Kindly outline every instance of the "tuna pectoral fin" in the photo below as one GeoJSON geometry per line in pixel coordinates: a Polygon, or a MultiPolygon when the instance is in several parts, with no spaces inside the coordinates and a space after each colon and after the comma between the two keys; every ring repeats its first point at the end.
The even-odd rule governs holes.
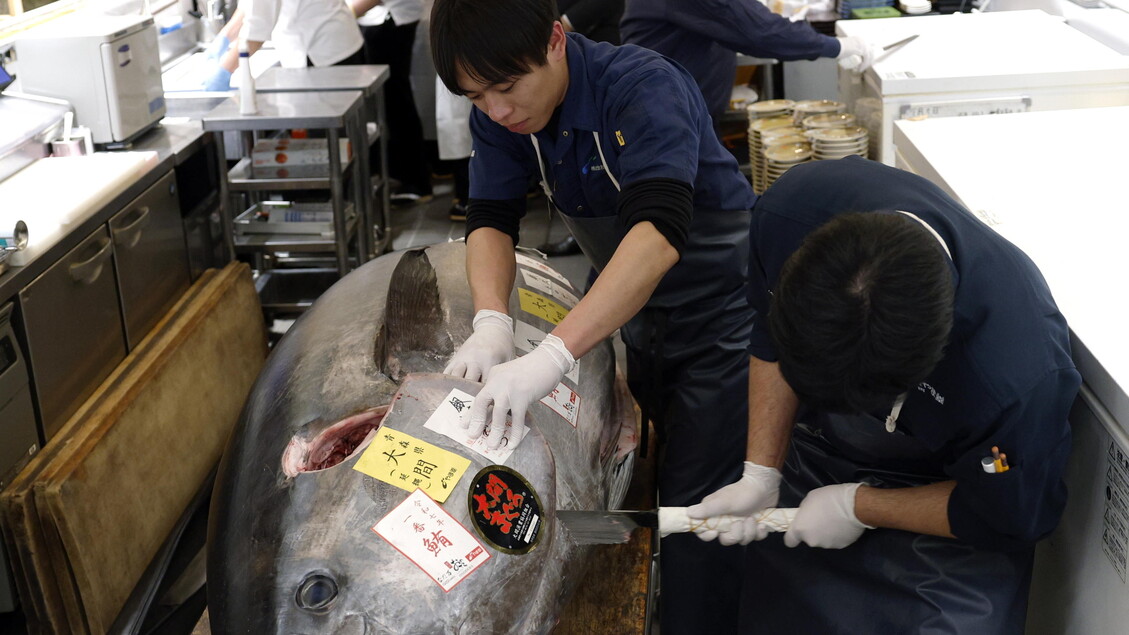
{"type": "Polygon", "coordinates": [[[374,347],[374,356],[383,373],[397,381],[401,380],[407,369],[416,372],[441,371],[444,360],[453,352],[453,345],[445,324],[436,273],[424,250],[413,250],[404,254],[393,271],[389,286],[385,311],[385,323],[378,333],[374,347]]]}

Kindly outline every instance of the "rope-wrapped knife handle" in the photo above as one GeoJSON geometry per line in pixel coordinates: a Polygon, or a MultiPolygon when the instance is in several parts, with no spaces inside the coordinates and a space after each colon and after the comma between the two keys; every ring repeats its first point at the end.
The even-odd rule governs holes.
{"type": "MultiPolygon", "coordinates": [[[[664,537],[674,533],[700,533],[711,530],[718,531],[725,531],[734,523],[744,523],[747,517],[735,516],[723,516],[711,517],[703,520],[691,519],[687,512],[687,507],[660,507],[658,517],[660,535],[664,537]]],[[[783,532],[788,530],[795,516],[797,508],[766,508],[756,515],[757,522],[767,527],[770,531],[783,532]]]]}

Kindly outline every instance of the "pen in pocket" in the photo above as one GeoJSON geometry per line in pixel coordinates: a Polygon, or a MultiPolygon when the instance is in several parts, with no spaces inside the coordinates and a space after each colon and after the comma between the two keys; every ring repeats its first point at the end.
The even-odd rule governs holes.
{"type": "Polygon", "coordinates": [[[992,456],[984,457],[981,462],[984,472],[989,473],[1002,473],[1008,471],[1010,468],[1007,462],[1006,454],[1000,452],[998,446],[992,446],[992,456]]]}

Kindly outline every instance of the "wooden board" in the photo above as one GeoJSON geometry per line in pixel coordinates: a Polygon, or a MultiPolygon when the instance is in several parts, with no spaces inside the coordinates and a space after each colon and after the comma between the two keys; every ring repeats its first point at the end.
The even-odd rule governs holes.
{"type": "Polygon", "coordinates": [[[4,530],[11,535],[21,572],[21,598],[43,590],[42,601],[27,603],[32,632],[105,633],[149,562],[220,455],[266,353],[266,337],[259,304],[247,266],[234,264],[196,284],[83,406],[0,498],[4,521],[23,520],[4,530]]]}
{"type": "MultiPolygon", "coordinates": [[[[561,619],[554,631],[554,635],[589,635],[593,633],[642,634],[647,632],[648,612],[652,581],[652,565],[655,552],[655,536],[653,530],[640,528],[634,531],[630,542],[622,545],[598,545],[587,570],[571,600],[562,611],[561,619]]],[[[622,509],[654,509],[656,505],[656,452],[654,444],[656,436],[652,427],[649,437],[651,446],[645,459],[637,456],[630,488],[622,505],[622,509]]]]}

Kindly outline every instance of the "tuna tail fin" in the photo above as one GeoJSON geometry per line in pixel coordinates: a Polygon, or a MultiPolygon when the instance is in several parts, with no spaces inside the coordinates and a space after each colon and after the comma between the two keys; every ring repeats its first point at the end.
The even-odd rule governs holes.
{"type": "Polygon", "coordinates": [[[398,383],[407,372],[441,372],[444,361],[449,358],[454,348],[446,324],[445,313],[442,306],[436,273],[424,250],[418,249],[405,252],[393,271],[389,284],[385,310],[385,322],[375,342],[374,356],[383,373],[398,383]]]}

